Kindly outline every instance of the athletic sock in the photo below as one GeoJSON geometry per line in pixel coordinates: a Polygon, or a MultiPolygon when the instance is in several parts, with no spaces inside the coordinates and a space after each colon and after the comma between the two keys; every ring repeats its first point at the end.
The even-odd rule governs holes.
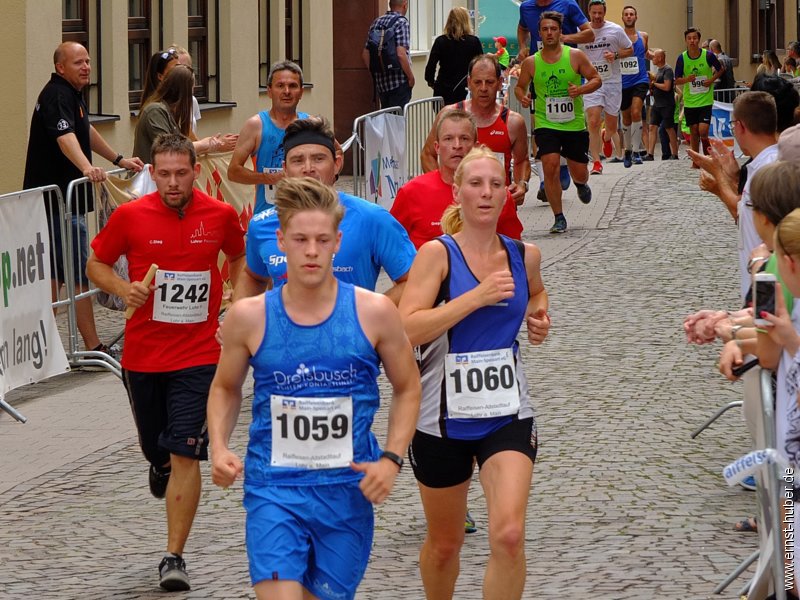
{"type": "Polygon", "coordinates": [[[630,141],[627,147],[639,151],[642,147],[642,121],[633,122],[630,128],[631,135],[630,137],[630,141]]]}
{"type": "Polygon", "coordinates": [[[630,127],[623,126],[623,148],[626,150],[630,150],[632,147],[631,143],[632,141],[631,135],[631,131],[630,127]]]}
{"type": "Polygon", "coordinates": [[[542,164],[540,160],[536,159],[534,163],[534,167],[537,171],[540,182],[540,186],[543,186],[545,181],[544,172],[542,164]]]}
{"type": "Polygon", "coordinates": [[[581,189],[587,186],[589,182],[583,183],[574,182],[577,188],[581,188],[581,189]]]}

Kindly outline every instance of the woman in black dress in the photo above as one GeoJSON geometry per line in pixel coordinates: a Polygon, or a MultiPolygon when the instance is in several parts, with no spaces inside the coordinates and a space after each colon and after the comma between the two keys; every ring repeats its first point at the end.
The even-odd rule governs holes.
{"type": "Polygon", "coordinates": [[[442,34],[435,39],[425,70],[425,80],[434,91],[434,95],[443,97],[446,106],[466,99],[466,78],[470,61],[475,56],[483,53],[483,48],[478,38],[473,35],[468,12],[464,7],[455,7],[450,12],[442,34]]]}

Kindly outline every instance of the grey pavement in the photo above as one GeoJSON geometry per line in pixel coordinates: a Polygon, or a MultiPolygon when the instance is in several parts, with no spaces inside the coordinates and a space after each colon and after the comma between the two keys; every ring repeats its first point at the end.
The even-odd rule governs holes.
{"type": "MultiPolygon", "coordinates": [[[[537,410],[540,447],[529,504],[526,542],[528,571],[525,598],[709,598],[715,585],[757,547],[756,535],[732,532],[733,523],[755,512],[755,494],[724,485],[721,467],[747,451],[749,443],[740,414],[731,411],[693,442],[688,434],[720,405],[740,398],[740,386],[726,382],[714,369],[717,347],[688,347],[681,331],[682,316],[701,307],[733,308],[737,305],[736,228],[719,200],[698,190],[687,160],[638,166],[606,165],[605,174],[590,178],[595,200],[587,207],[578,202],[573,185],[564,198],[570,230],[560,237],[546,233],[553,221],[549,207],[535,199],[535,185],[520,213],[526,227],[524,238],[541,246],[553,325],[550,338],[539,348],[523,345],[524,362],[537,410]]],[[[122,384],[111,374],[77,371],[9,393],[8,401],[30,419],[23,425],[0,413],[0,598],[162,598],[155,570],[165,543],[164,505],[148,495],[146,465],[140,453],[122,384]]],[[[177,598],[253,598],[247,575],[240,485],[224,492],[212,486],[206,464],[201,507],[185,554],[194,591],[172,595],[177,598]]],[[[423,599],[417,563],[426,525],[411,471],[405,468],[389,501],[377,508],[374,551],[357,599],[423,599]]],[[[476,476],[469,503],[480,529],[464,542],[456,599],[478,599],[488,551],[485,502],[476,476]]],[[[112,337],[123,323],[119,315],[97,308],[104,338],[112,337]]],[[[246,445],[251,384],[233,443],[241,452],[246,445]]],[[[734,599],[746,580],[743,576],[720,597],[734,599]]],[[[386,410],[381,410],[375,424],[381,440],[386,427],[386,410]]]]}

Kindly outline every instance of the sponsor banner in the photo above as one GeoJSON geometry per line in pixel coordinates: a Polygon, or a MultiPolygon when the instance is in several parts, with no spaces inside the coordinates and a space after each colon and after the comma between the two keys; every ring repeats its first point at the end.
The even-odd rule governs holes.
{"type": "Polygon", "coordinates": [[[42,191],[26,191],[0,201],[0,325],[0,401],[9,390],[69,371],[68,361],[57,328],[52,308],[51,287],[50,243],[42,191]]]}
{"type": "Polygon", "coordinates": [[[788,463],[784,457],[779,454],[776,450],[770,448],[753,451],[741,457],[724,468],[722,473],[724,478],[729,486],[733,486],[739,483],[751,475],[753,475],[765,465],[777,464],[782,468],[788,467],[788,463]]]}
{"type": "Polygon", "coordinates": [[[729,103],[714,101],[712,111],[712,116],[709,131],[709,137],[715,137],[724,141],[726,145],[732,148],[736,157],[741,157],[743,154],[734,136],[731,122],[733,118],[733,105],[729,103]]]}
{"type": "Polygon", "coordinates": [[[379,204],[388,210],[391,208],[399,188],[406,181],[405,146],[405,120],[403,116],[392,114],[381,114],[365,120],[365,159],[367,186],[367,199],[379,204]]]}

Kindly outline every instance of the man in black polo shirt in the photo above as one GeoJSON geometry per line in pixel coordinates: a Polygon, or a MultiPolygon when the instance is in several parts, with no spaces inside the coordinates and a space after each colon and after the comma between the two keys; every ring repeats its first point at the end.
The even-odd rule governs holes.
{"type": "MultiPolygon", "coordinates": [[[[65,200],[69,182],[85,176],[92,182],[104,181],[107,175],[102,168],[92,166],[92,150],[117,166],[138,171],[145,165],[137,158],[126,159],[113,150],[89,122],[88,111],[80,92],[89,82],[91,67],[88,52],[82,45],[74,42],[66,42],[59,45],[54,54],[55,72],[40,94],[32,116],[23,187],[27,189],[53,184],[58,185],[65,200]]],[[[72,227],[75,280],[80,286],[76,291],[85,291],[85,267],[88,254],[88,238],[85,215],[94,208],[91,196],[77,195],[72,200],[72,227]]],[[[53,299],[64,278],[58,207],[46,202],[46,208],[51,227],[51,253],[55,261],[52,267],[53,299]]],[[[91,297],[76,303],[77,325],[87,349],[107,351],[98,338],[94,320],[91,297]]]]}

